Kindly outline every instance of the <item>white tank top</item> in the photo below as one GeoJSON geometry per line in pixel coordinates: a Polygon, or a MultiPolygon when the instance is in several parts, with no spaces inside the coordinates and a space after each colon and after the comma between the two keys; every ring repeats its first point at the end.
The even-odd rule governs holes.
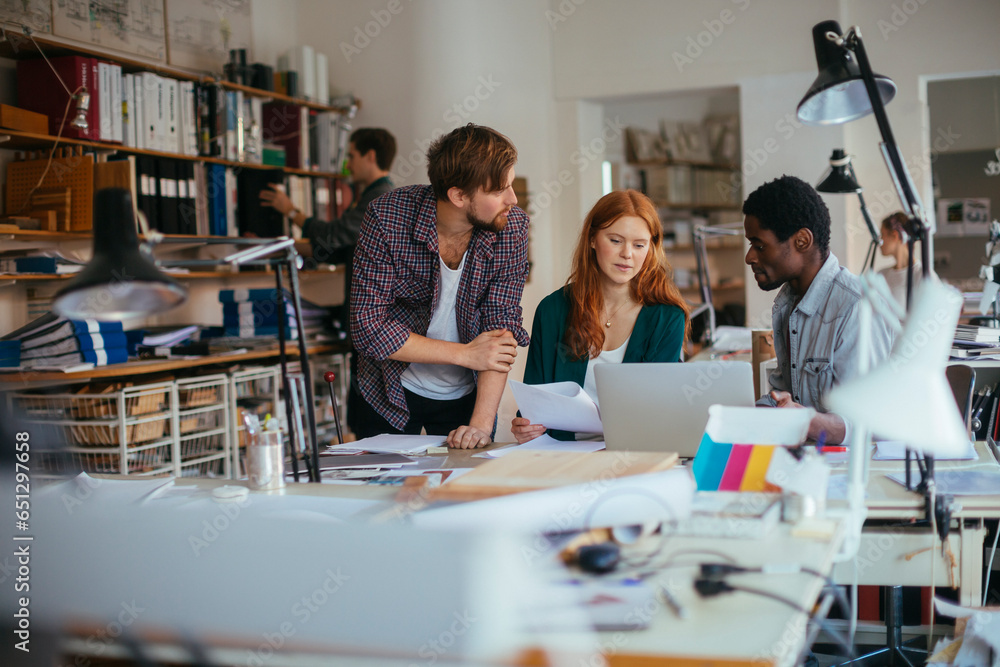
{"type": "MultiPolygon", "coordinates": [[[[472,370],[456,365],[411,363],[401,376],[401,384],[408,390],[423,397],[438,400],[451,400],[459,398],[471,392],[475,386],[472,370]]],[[[456,312],[457,292],[466,257],[464,253],[459,268],[451,270],[439,256],[440,272],[439,297],[425,337],[452,342],[459,342],[456,312]]]]}
{"type": "Polygon", "coordinates": [[[622,363],[624,358],[626,349],[630,339],[630,335],[621,346],[613,350],[603,351],[596,357],[588,360],[583,389],[592,399],[599,406],[594,369],[596,365],[608,363],[622,363]]]}

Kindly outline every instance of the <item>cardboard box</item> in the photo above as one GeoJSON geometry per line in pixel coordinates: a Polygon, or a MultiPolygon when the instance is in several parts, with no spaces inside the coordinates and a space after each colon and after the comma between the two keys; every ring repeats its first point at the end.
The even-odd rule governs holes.
{"type": "Polygon", "coordinates": [[[48,117],[43,114],[0,103],[0,127],[10,129],[43,135],[48,135],[48,117]]]}

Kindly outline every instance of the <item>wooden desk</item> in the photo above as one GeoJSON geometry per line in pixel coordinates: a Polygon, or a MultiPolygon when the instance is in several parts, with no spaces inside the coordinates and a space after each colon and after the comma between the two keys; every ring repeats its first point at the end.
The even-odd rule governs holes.
{"type": "MultiPolygon", "coordinates": [[[[949,542],[954,559],[941,553],[938,538],[926,527],[912,527],[907,524],[924,518],[924,498],[884,476],[890,472],[903,472],[904,466],[902,461],[872,461],[867,489],[868,514],[858,554],[853,562],[841,563],[834,569],[834,578],[839,583],[848,584],[853,581],[855,564],[858,569],[858,583],[865,585],[929,586],[932,580],[935,586],[959,588],[959,604],[979,606],[982,596],[983,543],[986,533],[984,519],[1000,519],[1000,494],[991,496],[956,496],[949,542]]],[[[979,441],[976,445],[977,461],[936,461],[935,470],[964,469],[999,470],[1000,466],[985,443],[979,441]]]]}
{"type": "MultiPolygon", "coordinates": [[[[766,564],[797,564],[828,573],[842,540],[843,525],[832,524],[832,532],[819,538],[793,537],[790,525],[779,524],[764,541],[711,538],[671,537],[663,541],[659,556],[670,562],[649,580],[668,589],[689,614],[682,619],[660,598],[649,609],[635,609],[637,615],[649,614],[651,626],[646,630],[596,633],[547,632],[530,636],[526,649],[514,665],[546,665],[543,652],[561,648],[575,656],[570,664],[598,664],[602,655],[612,667],[666,665],[756,665],[792,665],[809,640],[805,615],[780,602],[743,592],[730,593],[702,600],[691,586],[701,562],[732,561],[750,567],[766,564]]],[[[731,576],[729,583],[769,591],[811,611],[820,593],[823,581],[808,574],[752,574],[731,576]]],[[[389,487],[295,483],[288,485],[277,501],[312,495],[386,501],[383,506],[373,507],[371,513],[384,519],[397,489],[389,487]]],[[[277,665],[412,665],[415,658],[361,658],[309,652],[280,652],[277,665]]],[[[209,657],[218,664],[246,664],[246,647],[229,642],[208,650],[209,657]]],[[[238,518],[205,553],[215,557],[241,531],[250,529],[249,519],[238,518]]],[[[471,451],[462,451],[440,458],[440,467],[463,467],[474,461],[471,451]]],[[[175,480],[178,487],[193,486],[200,489],[241,482],[187,478],[175,480]]],[[[303,523],[302,543],[314,548],[322,523],[303,523]]],[[[169,652],[171,637],[151,653],[184,661],[189,658],[180,651],[169,652]]],[[[189,524],[201,527],[201,516],[190,505],[178,508],[189,524]]],[[[85,656],[89,647],[84,640],[73,640],[68,648],[85,656]]],[[[339,563],[335,544],[327,546],[327,562],[339,563]]],[[[88,499],[80,512],[95,512],[101,501],[88,499]]],[[[103,656],[113,655],[109,646],[100,644],[103,656]]],[[[179,593],[186,580],[175,578],[179,593]]],[[[446,664],[474,664],[448,659],[446,664]]],[[[432,571],[421,570],[419,574],[435,577],[432,571]]],[[[259,644],[259,636],[244,637],[259,644]]],[[[290,565],[271,563],[274,568],[290,565]]]]}
{"type": "MultiPolygon", "coordinates": [[[[587,656],[603,655],[612,667],[642,665],[792,665],[807,643],[806,617],[780,602],[744,592],[730,593],[707,599],[700,598],[692,586],[700,563],[731,561],[749,567],[771,564],[797,564],[829,573],[843,537],[843,525],[834,524],[833,534],[818,538],[796,537],[789,524],[781,524],[763,541],[716,538],[673,537],[653,542],[653,547],[663,544],[659,558],[673,562],[650,581],[668,588],[690,616],[682,620],[660,597],[655,608],[635,610],[651,617],[651,627],[642,631],[606,632],[581,637],[572,633],[547,632],[539,646],[558,647],[587,656]]],[[[731,583],[776,593],[805,608],[812,610],[824,583],[809,574],[751,574],[731,577],[731,583]]],[[[300,483],[287,485],[285,495],[319,495],[392,501],[399,487],[341,485],[300,483]]],[[[456,450],[435,466],[441,468],[468,467],[485,461],[471,456],[479,450],[456,450]]],[[[176,482],[210,488],[227,482],[222,480],[184,479],[176,482]]],[[[393,516],[393,511],[382,510],[379,517],[393,516]]]]}

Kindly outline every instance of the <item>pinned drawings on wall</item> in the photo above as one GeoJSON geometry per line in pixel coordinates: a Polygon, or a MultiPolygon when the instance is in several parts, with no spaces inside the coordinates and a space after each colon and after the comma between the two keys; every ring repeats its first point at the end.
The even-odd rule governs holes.
{"type": "Polygon", "coordinates": [[[51,0],[0,0],[0,15],[5,23],[17,24],[22,26],[26,26],[36,33],[52,33],[52,5],[51,0]]]}
{"type": "Polygon", "coordinates": [[[235,49],[245,49],[251,53],[251,0],[166,0],[168,56],[170,65],[221,74],[224,65],[229,59],[229,51],[235,49]]]}
{"type": "Polygon", "coordinates": [[[165,60],[166,49],[163,0],[92,0],[85,2],[74,0],[55,0],[52,4],[52,34],[97,46],[103,49],[115,50],[159,61],[165,60]]]}

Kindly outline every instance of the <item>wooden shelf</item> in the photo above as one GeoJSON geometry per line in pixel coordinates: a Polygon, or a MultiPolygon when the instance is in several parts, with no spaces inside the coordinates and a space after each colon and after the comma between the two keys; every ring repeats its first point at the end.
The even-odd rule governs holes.
{"type": "Polygon", "coordinates": [[[718,163],[707,161],[681,160],[672,160],[631,161],[626,164],[637,167],[685,166],[700,168],[712,168],[726,170],[738,170],[741,166],[737,164],[718,163]]]}
{"type": "Polygon", "coordinates": [[[694,203],[676,203],[663,200],[653,199],[653,204],[659,208],[689,209],[712,210],[742,210],[742,206],[733,204],[716,204],[694,203]]]}
{"type": "MultiPolygon", "coordinates": [[[[103,60],[113,60],[122,66],[124,72],[154,71],[161,76],[204,83],[217,83],[228,90],[238,90],[250,95],[298,105],[321,111],[345,112],[347,109],[314,102],[223,80],[207,73],[168,65],[161,61],[123,54],[116,52],[110,56],[108,51],[93,46],[51,36],[33,35],[35,42],[45,50],[45,56],[50,58],[59,56],[76,54],[99,58],[103,60]]],[[[41,54],[32,41],[17,29],[8,25],[4,32],[5,40],[0,43],[0,57],[19,59],[40,57],[41,54]]],[[[354,102],[360,107],[360,100],[354,102]]]]}
{"type": "MultiPolygon", "coordinates": [[[[713,292],[721,291],[742,290],[745,286],[745,281],[741,280],[736,281],[728,281],[724,283],[717,284],[713,284],[711,288],[713,292]]],[[[694,286],[679,288],[680,292],[698,292],[700,288],[696,285],[692,285],[694,286]]]]}
{"type": "MultiPolygon", "coordinates": [[[[279,169],[286,173],[290,174],[337,179],[344,179],[343,174],[244,162],[231,161],[209,156],[194,156],[162,151],[130,147],[119,144],[112,144],[64,137],[58,139],[58,145],[67,145],[88,147],[98,151],[114,153],[121,152],[138,155],[146,155],[197,162],[213,163],[238,168],[245,168],[263,170],[279,169]]],[[[7,129],[0,129],[0,148],[25,151],[50,149],[57,141],[55,136],[37,134],[7,129]]]]}
{"type": "MultiPolygon", "coordinates": [[[[743,246],[742,241],[739,243],[724,243],[706,244],[706,251],[721,250],[742,250],[743,246]]],[[[675,251],[686,252],[692,251],[695,249],[693,244],[679,244],[681,245],[664,246],[664,251],[668,253],[675,251]]]]}
{"type": "MultiPolygon", "coordinates": [[[[240,364],[247,361],[277,358],[279,355],[278,346],[264,350],[251,350],[244,353],[225,355],[212,355],[189,359],[160,359],[133,361],[124,363],[98,367],[85,371],[66,373],[55,371],[22,371],[0,372],[0,391],[24,390],[29,383],[46,383],[50,384],[79,382],[97,378],[107,378],[169,372],[220,364],[240,364]]],[[[308,347],[306,352],[310,355],[348,351],[344,344],[322,344],[308,347]]],[[[298,357],[297,341],[290,341],[285,345],[289,357],[298,357]]]]}

